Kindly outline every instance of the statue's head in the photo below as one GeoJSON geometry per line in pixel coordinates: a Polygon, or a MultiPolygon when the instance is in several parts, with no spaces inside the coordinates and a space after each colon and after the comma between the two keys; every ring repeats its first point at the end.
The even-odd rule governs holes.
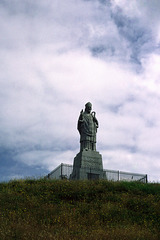
{"type": "Polygon", "coordinates": [[[90,113],[92,109],[92,104],[89,102],[85,104],[85,111],[88,113],[90,113]]]}

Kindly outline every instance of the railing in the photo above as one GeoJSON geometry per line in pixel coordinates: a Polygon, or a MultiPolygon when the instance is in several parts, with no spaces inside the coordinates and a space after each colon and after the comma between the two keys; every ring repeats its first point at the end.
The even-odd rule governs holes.
{"type": "MultiPolygon", "coordinates": [[[[147,183],[147,176],[146,174],[142,174],[136,173],[127,172],[112,170],[105,169],[100,171],[104,172],[103,173],[103,178],[112,181],[139,181],[145,183],[147,183]]],[[[51,179],[69,179],[71,174],[72,174],[73,168],[73,166],[68,164],[63,164],[63,163],[61,164],[46,176],[46,178],[51,179]]],[[[88,176],[91,176],[92,172],[94,176],[94,174],[96,169],[90,168],[82,168],[81,167],[82,171],[88,172],[88,176]]],[[[90,178],[91,177],[87,178],[90,179],[90,178]]]]}

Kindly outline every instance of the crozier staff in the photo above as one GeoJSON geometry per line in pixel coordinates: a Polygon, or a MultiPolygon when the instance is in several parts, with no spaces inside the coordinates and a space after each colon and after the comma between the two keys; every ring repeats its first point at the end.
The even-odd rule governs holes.
{"type": "Polygon", "coordinates": [[[77,127],[80,134],[80,151],[85,150],[91,150],[96,151],[96,134],[98,126],[98,121],[95,116],[97,114],[94,112],[91,113],[92,108],[92,104],[89,102],[85,104],[85,111],[81,110],[80,115],[78,121],[78,125],[77,127]]]}

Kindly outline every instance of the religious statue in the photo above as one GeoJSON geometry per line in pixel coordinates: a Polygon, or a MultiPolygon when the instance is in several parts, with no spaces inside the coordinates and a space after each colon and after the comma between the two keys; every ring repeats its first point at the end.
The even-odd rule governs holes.
{"type": "Polygon", "coordinates": [[[77,127],[80,134],[80,151],[85,150],[91,150],[96,151],[96,134],[98,126],[98,122],[95,116],[96,114],[95,112],[91,112],[92,108],[92,104],[89,102],[85,104],[85,111],[81,110],[80,115],[78,121],[78,125],[77,127]]]}

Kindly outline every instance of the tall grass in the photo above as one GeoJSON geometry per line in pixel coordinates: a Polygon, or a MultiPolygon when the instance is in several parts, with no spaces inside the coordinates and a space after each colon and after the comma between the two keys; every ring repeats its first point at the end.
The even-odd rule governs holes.
{"type": "Polygon", "coordinates": [[[0,183],[0,240],[26,240],[30,239],[45,240],[78,239],[82,240],[86,239],[99,240],[160,240],[160,184],[145,184],[134,182],[109,182],[104,180],[100,181],[87,181],[47,180],[42,179],[38,180],[26,180],[12,181],[8,183],[0,183]]]}

